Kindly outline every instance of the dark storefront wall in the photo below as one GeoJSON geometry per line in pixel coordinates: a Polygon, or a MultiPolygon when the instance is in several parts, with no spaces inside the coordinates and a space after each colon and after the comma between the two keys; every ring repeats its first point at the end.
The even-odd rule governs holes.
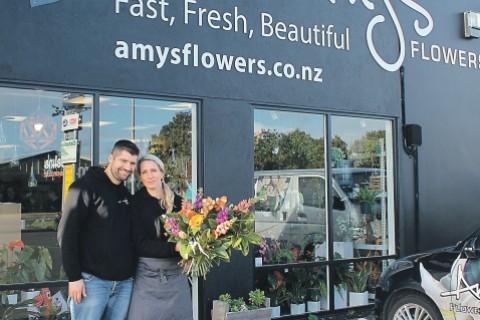
{"type": "MultiPolygon", "coordinates": [[[[201,103],[199,142],[199,181],[210,194],[226,193],[235,201],[252,192],[253,148],[250,138],[253,126],[253,106],[278,105],[283,107],[357,114],[401,117],[400,73],[386,71],[373,59],[367,45],[367,24],[379,14],[385,16],[387,22],[378,24],[373,31],[375,45],[382,58],[392,63],[398,58],[399,37],[385,2],[370,11],[361,1],[351,4],[347,1],[315,1],[305,5],[303,1],[172,1],[165,8],[165,16],[176,18],[171,26],[160,17],[161,6],[157,4],[158,18],[134,17],[129,11],[131,4],[118,2],[119,14],[115,13],[115,1],[102,2],[88,1],[73,3],[67,1],[31,8],[28,1],[20,1],[14,5],[2,0],[0,6],[0,79],[7,84],[15,82],[54,85],[118,92],[199,99],[201,103]],[[255,59],[252,73],[193,66],[192,52],[189,56],[188,65],[167,63],[157,70],[157,55],[154,62],[133,60],[130,51],[129,58],[121,59],[115,55],[117,41],[157,46],[163,50],[177,48],[181,51],[189,43],[208,59],[210,53],[255,59]],[[333,25],[332,30],[341,33],[349,30],[349,51],[299,43],[261,35],[261,12],[273,17],[274,21],[306,26],[316,25],[333,25]],[[201,8],[234,13],[244,16],[253,35],[208,27],[205,18],[199,27],[198,14],[190,16],[189,24],[184,23],[185,4],[193,10],[201,8]],[[257,74],[259,59],[264,60],[267,69],[276,62],[290,63],[298,70],[302,65],[322,69],[322,82],[257,74]]],[[[463,11],[476,10],[469,1],[444,1],[440,4],[417,0],[435,20],[433,30],[423,38],[414,29],[414,22],[418,19],[421,26],[427,26],[425,15],[401,2],[393,4],[405,37],[406,46],[405,69],[405,122],[421,124],[423,131],[423,143],[419,150],[420,216],[418,247],[424,249],[453,243],[475,228],[479,174],[476,169],[479,150],[476,146],[479,113],[476,83],[479,67],[472,68],[421,59],[421,51],[412,58],[410,45],[412,41],[448,48],[479,54],[479,39],[463,39],[463,11]]],[[[398,160],[400,255],[416,251],[415,238],[413,160],[403,153],[399,137],[397,152],[398,160]]],[[[251,280],[252,261],[235,257],[233,263],[216,268],[205,284],[205,297],[217,296],[222,291],[223,279],[227,278],[233,296],[244,292],[251,280]]]]}
{"type": "MultiPolygon", "coordinates": [[[[355,4],[318,1],[305,5],[303,1],[233,1],[172,1],[166,8],[165,15],[176,19],[171,27],[159,16],[154,19],[135,17],[128,10],[134,3],[85,1],[77,3],[61,1],[48,5],[31,8],[26,0],[13,6],[1,0],[0,23],[0,79],[6,83],[29,83],[126,93],[197,99],[201,100],[199,143],[199,183],[209,194],[228,194],[232,201],[240,200],[252,192],[253,160],[253,140],[247,139],[253,131],[253,106],[279,106],[286,108],[396,117],[400,115],[399,73],[385,71],[372,58],[366,43],[367,24],[377,14],[389,15],[384,5],[370,11],[360,2],[355,4]],[[117,41],[157,46],[163,50],[177,48],[181,51],[190,44],[208,59],[209,53],[256,59],[251,73],[193,66],[192,52],[189,56],[188,65],[167,63],[162,68],[156,69],[157,59],[153,62],[132,59],[131,51],[126,59],[116,58],[117,41]],[[288,25],[329,27],[339,34],[348,34],[348,50],[289,41],[270,36],[262,36],[261,13],[272,17],[274,23],[281,21],[288,25]],[[252,38],[243,33],[207,27],[205,19],[201,27],[197,21],[198,13],[186,25],[183,21],[186,3],[193,11],[202,8],[235,14],[235,10],[246,19],[249,30],[253,30],[252,38]],[[311,81],[259,73],[258,59],[262,60],[267,70],[276,62],[290,64],[298,71],[303,66],[310,67],[313,73],[311,81]],[[119,6],[119,14],[115,13],[115,3],[119,6]]],[[[246,259],[235,254],[232,263],[215,268],[204,284],[200,304],[200,318],[208,318],[212,299],[227,290],[234,296],[244,295],[253,282],[253,255],[246,259]]],[[[393,25],[387,22],[374,31],[375,45],[384,59],[393,61],[398,50],[393,25]]]]}
{"type": "MultiPolygon", "coordinates": [[[[220,97],[239,100],[336,109],[398,115],[398,76],[380,68],[370,56],[366,44],[366,24],[377,14],[387,15],[385,7],[379,6],[373,11],[368,10],[360,3],[353,5],[342,3],[332,4],[327,1],[314,1],[307,6],[301,1],[190,1],[175,1],[165,7],[165,16],[175,19],[171,26],[160,17],[161,6],[157,3],[158,17],[154,19],[146,18],[151,12],[145,6],[144,17],[134,17],[130,12],[139,10],[132,7],[137,1],[110,1],[106,2],[86,1],[73,4],[66,1],[30,8],[28,1],[22,1],[13,6],[2,0],[1,78],[7,80],[26,80],[34,82],[60,84],[107,89],[198,97],[220,97]],[[187,46],[198,48],[199,55],[213,53],[255,59],[252,72],[220,71],[215,67],[210,68],[193,66],[193,53],[189,55],[188,65],[167,63],[157,70],[158,57],[152,62],[132,59],[132,52],[125,58],[117,58],[115,54],[118,40],[127,44],[138,43],[146,45],[159,46],[162,50],[178,48],[182,50],[187,46]],[[262,30],[271,34],[271,29],[261,25],[262,13],[274,22],[309,27],[316,25],[326,32],[328,25],[332,25],[330,30],[342,34],[349,33],[348,50],[335,49],[333,43],[329,47],[278,39],[274,36],[262,36],[262,30]],[[258,74],[258,60],[265,60],[265,67],[269,69],[275,62],[290,63],[299,71],[302,66],[322,69],[322,82],[290,79],[258,74]],[[203,25],[199,27],[198,17],[200,8],[236,15],[240,16],[239,29],[246,23],[249,34],[209,27],[204,14],[203,25]],[[197,12],[188,16],[188,24],[184,22],[185,9],[197,12]]],[[[385,59],[393,59],[397,50],[397,39],[388,35],[394,32],[391,23],[386,23],[380,31],[375,31],[375,42],[385,59]]],[[[220,26],[223,22],[211,22],[220,26]]]]}
{"type": "MultiPolygon", "coordinates": [[[[478,168],[480,150],[477,146],[478,134],[478,123],[480,115],[477,90],[480,66],[480,39],[466,39],[463,35],[463,12],[470,10],[478,12],[480,8],[469,1],[443,1],[440,6],[426,1],[418,1],[427,8],[434,20],[434,27],[431,33],[425,37],[419,36],[414,30],[413,20],[420,18],[420,25],[425,26],[427,21],[404,5],[397,5],[404,29],[407,47],[405,63],[406,122],[417,123],[422,126],[423,143],[419,150],[419,235],[419,249],[423,250],[455,243],[480,226],[477,222],[478,218],[478,194],[480,175],[478,168]],[[435,53],[439,50],[457,51],[456,63],[435,62],[436,56],[431,54],[432,46],[435,53]],[[459,65],[458,50],[474,53],[476,61],[471,67],[459,65]],[[417,41],[419,50],[412,57],[410,46],[412,41],[417,41]]],[[[411,232],[414,228],[413,211],[414,200],[412,190],[413,183],[411,174],[412,160],[399,153],[405,159],[399,168],[402,178],[402,202],[405,206],[401,219],[404,223],[403,233],[406,241],[405,253],[416,251],[411,232]]]]}

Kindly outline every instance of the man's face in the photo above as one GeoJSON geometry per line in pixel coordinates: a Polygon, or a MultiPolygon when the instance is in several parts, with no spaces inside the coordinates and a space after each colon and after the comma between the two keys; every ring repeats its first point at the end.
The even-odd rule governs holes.
{"type": "Polygon", "coordinates": [[[114,180],[113,183],[119,184],[126,180],[130,176],[134,170],[135,166],[138,156],[130,154],[129,152],[123,150],[121,151],[114,151],[109,157],[109,164],[107,169],[110,173],[110,178],[114,180]]]}

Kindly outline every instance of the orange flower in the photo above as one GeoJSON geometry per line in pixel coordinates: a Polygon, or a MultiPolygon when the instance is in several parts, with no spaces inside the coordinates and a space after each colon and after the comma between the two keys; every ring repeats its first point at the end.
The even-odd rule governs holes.
{"type": "Polygon", "coordinates": [[[252,205],[252,201],[250,199],[248,200],[243,200],[237,204],[234,208],[234,211],[238,211],[243,213],[247,213],[252,205]]]}
{"type": "Polygon", "coordinates": [[[177,213],[181,216],[185,215],[190,212],[191,202],[189,200],[185,199],[183,199],[182,202],[182,209],[177,213]]]}
{"type": "Polygon", "coordinates": [[[8,246],[11,251],[15,250],[13,249],[17,247],[19,248],[23,248],[24,246],[24,244],[22,240],[13,240],[9,242],[8,246]]]}
{"type": "Polygon", "coordinates": [[[189,210],[187,214],[187,217],[190,219],[196,215],[197,215],[197,212],[193,211],[194,210],[189,210]]]}
{"type": "Polygon", "coordinates": [[[215,210],[218,211],[219,211],[224,208],[227,202],[227,197],[225,196],[223,196],[219,198],[216,198],[215,205],[215,210]]]}
{"type": "Polygon", "coordinates": [[[50,293],[48,289],[43,288],[40,293],[36,296],[34,298],[36,302],[34,303],[35,307],[47,307],[51,305],[51,300],[50,293]]]}
{"type": "Polygon", "coordinates": [[[201,211],[204,216],[206,217],[210,211],[214,208],[215,202],[211,197],[208,197],[202,200],[202,207],[201,211]]]}
{"type": "Polygon", "coordinates": [[[191,218],[189,222],[189,226],[192,228],[199,228],[202,223],[204,219],[203,215],[197,214],[191,218]]]}

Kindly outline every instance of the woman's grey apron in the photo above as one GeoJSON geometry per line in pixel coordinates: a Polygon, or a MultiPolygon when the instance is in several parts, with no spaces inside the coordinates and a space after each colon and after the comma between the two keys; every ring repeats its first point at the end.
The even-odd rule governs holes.
{"type": "Polygon", "coordinates": [[[140,257],[138,264],[134,284],[128,319],[135,320],[193,320],[192,309],[191,292],[187,276],[183,275],[181,267],[178,264],[180,258],[168,258],[164,259],[148,258],[140,257]]]}

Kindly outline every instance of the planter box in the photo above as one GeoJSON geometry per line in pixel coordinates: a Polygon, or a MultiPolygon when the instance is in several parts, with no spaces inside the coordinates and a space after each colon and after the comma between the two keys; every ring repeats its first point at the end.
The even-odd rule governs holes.
{"type": "Polygon", "coordinates": [[[298,314],[302,314],[305,313],[306,308],[305,303],[301,303],[303,304],[290,304],[290,311],[292,315],[298,314]]]}
{"type": "Polygon", "coordinates": [[[307,301],[307,311],[310,312],[316,312],[321,310],[321,301],[307,301]]]}
{"type": "Polygon", "coordinates": [[[40,294],[40,291],[21,291],[21,301],[29,300],[33,299],[40,294]]]}
{"type": "Polygon", "coordinates": [[[368,303],[368,291],[364,291],[366,292],[359,292],[361,293],[354,292],[350,292],[349,295],[349,305],[352,306],[360,306],[367,305],[368,303]]]}
{"type": "MultiPolygon", "coordinates": [[[[272,317],[272,311],[270,307],[257,309],[253,310],[248,310],[237,312],[229,312],[229,308],[227,303],[218,300],[214,300],[213,303],[212,316],[212,320],[270,320],[272,317]]],[[[269,305],[270,302],[268,298],[265,305],[269,305]]]]}
{"type": "Polygon", "coordinates": [[[279,317],[280,317],[281,311],[281,310],[280,306],[274,306],[276,307],[271,307],[271,316],[272,318],[279,317]]]}
{"type": "Polygon", "coordinates": [[[334,290],[334,305],[335,309],[343,308],[347,307],[347,292],[346,288],[340,287],[335,287],[334,290]]]}
{"type": "Polygon", "coordinates": [[[6,294],[6,298],[2,295],[1,303],[3,304],[7,304],[11,305],[19,303],[18,302],[18,294],[16,293],[12,294],[6,294]]]}

